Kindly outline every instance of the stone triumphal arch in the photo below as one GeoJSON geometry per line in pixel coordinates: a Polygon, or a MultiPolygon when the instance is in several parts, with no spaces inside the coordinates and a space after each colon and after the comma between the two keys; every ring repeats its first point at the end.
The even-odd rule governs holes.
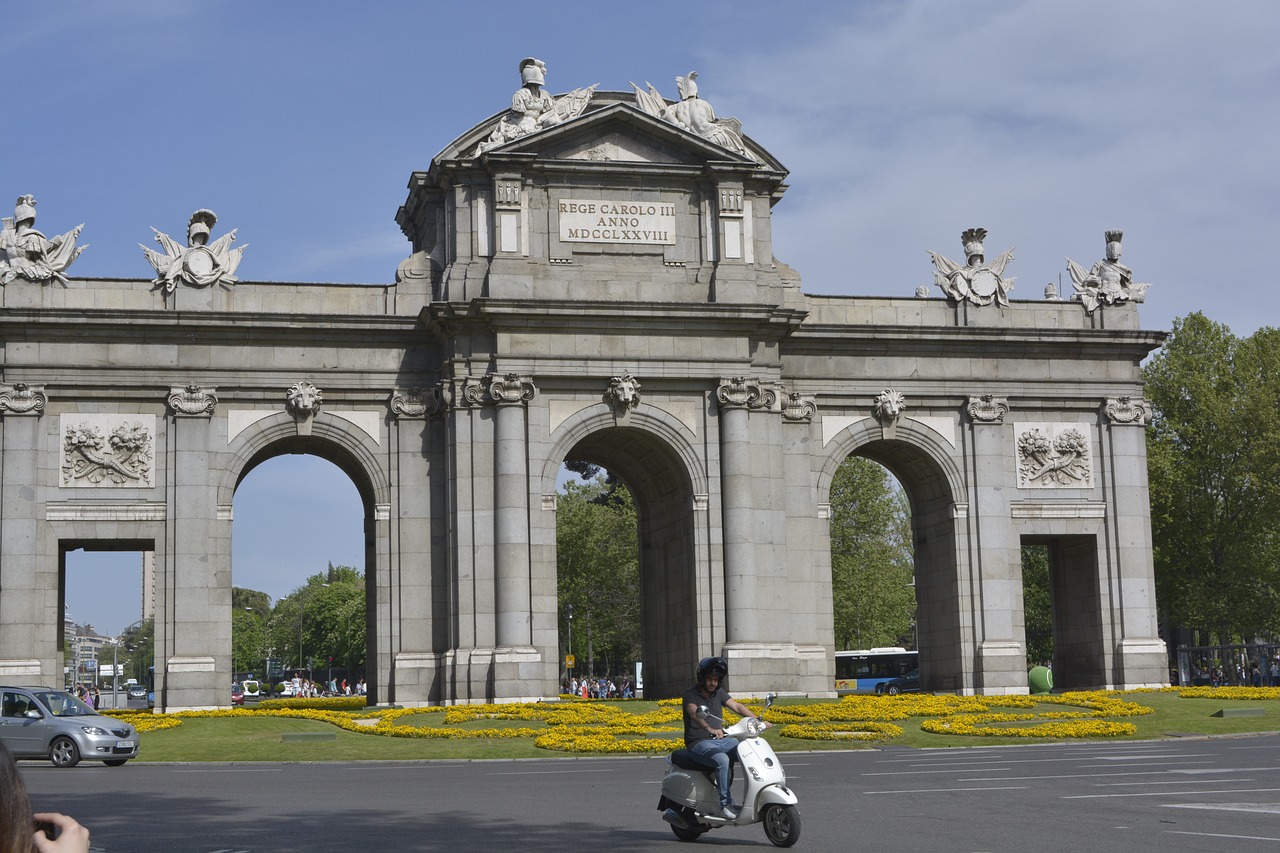
{"type": "Polygon", "coordinates": [[[129,547],[155,552],[157,705],[168,709],[214,707],[229,701],[232,494],[251,468],[278,453],[314,453],[337,463],[354,481],[365,506],[369,688],[376,701],[409,704],[542,698],[557,693],[556,476],[566,459],[603,463],[626,483],[638,503],[646,693],[670,696],[683,686],[697,657],[720,652],[731,660],[735,692],[831,693],[834,655],[827,496],[835,469],[850,453],[880,461],[903,482],[911,502],[925,687],[973,694],[1026,692],[1020,546],[1050,544],[1057,683],[1069,687],[1158,685],[1166,680],[1165,649],[1156,632],[1140,362],[1162,337],[1137,325],[1143,290],[1118,261],[1119,233],[1108,233],[1108,256],[1089,269],[1072,265],[1078,299],[1009,300],[1008,253],[987,262],[981,228],[964,232],[964,264],[934,255],[936,288],[906,299],[806,296],[797,273],[774,257],[770,209],[784,197],[786,169],[731,119],[718,119],[687,77],[673,103],[655,91],[546,93],[531,59],[512,105],[453,140],[411,182],[396,219],[413,249],[386,286],[239,281],[241,254],[207,209],[193,214],[185,243],[158,233],[154,279],[71,279],[78,229],[51,240],[34,228],[35,199],[24,196],[3,233],[0,393],[0,680],[61,683],[64,555],[71,548],[129,547]]]}

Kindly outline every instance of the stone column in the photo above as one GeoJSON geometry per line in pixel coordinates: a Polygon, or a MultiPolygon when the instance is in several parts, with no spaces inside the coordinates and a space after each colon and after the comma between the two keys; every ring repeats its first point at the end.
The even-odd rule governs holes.
{"type": "Polygon", "coordinates": [[[164,468],[169,524],[164,566],[165,605],[157,610],[157,642],[169,651],[163,663],[159,647],[156,656],[157,675],[163,674],[163,692],[157,684],[157,706],[167,710],[202,709],[229,706],[224,684],[231,671],[231,588],[230,520],[218,517],[217,494],[209,462],[210,448],[214,446],[212,417],[217,407],[216,389],[192,385],[172,388],[166,399],[169,415],[164,468]],[[170,641],[160,644],[162,629],[170,641]]]}
{"type": "MultiPolygon", "coordinates": [[[[964,673],[969,655],[969,632],[978,652],[975,685],[983,694],[1018,694],[1027,692],[1021,580],[1021,542],[1010,522],[1010,494],[1016,494],[1011,479],[1009,459],[1008,399],[987,393],[968,398],[969,437],[967,466],[972,480],[968,506],[973,559],[979,586],[959,590],[959,601],[940,589],[932,574],[924,580],[917,575],[918,619],[924,686],[941,690],[944,683],[928,671],[931,665],[953,655],[952,671],[964,673]],[[969,616],[971,628],[962,628],[960,641],[937,633],[930,626],[944,622],[947,611],[969,616]]],[[[959,689],[968,689],[962,676],[959,689]]]]}
{"type": "Polygon", "coordinates": [[[753,507],[749,410],[765,408],[774,392],[765,389],[754,379],[738,377],[722,381],[717,390],[720,413],[721,477],[722,495],[725,569],[725,601],[726,643],[731,644],[758,640],[759,627],[754,592],[756,573],[754,558],[755,544],[752,529],[753,507]]]}
{"type": "Polygon", "coordinates": [[[535,396],[536,389],[529,378],[512,373],[490,377],[489,394],[497,406],[495,470],[496,485],[495,538],[495,595],[497,634],[496,643],[499,648],[527,648],[532,645],[526,428],[525,404],[535,396]]]}
{"type": "Polygon", "coordinates": [[[1159,638],[1155,615],[1155,592],[1145,429],[1151,418],[1151,405],[1140,397],[1121,396],[1107,399],[1102,407],[1106,422],[1104,436],[1107,444],[1104,462],[1112,493],[1108,502],[1110,521],[1114,525],[1117,573],[1112,579],[1111,618],[1116,643],[1118,683],[1130,687],[1156,687],[1168,684],[1167,651],[1164,641],[1159,638]]]}
{"type": "Polygon", "coordinates": [[[43,388],[20,383],[0,386],[0,677],[7,683],[50,683],[61,687],[62,677],[57,667],[57,636],[62,630],[62,619],[55,601],[40,590],[51,585],[39,582],[41,559],[37,545],[37,507],[41,505],[39,471],[41,418],[48,401],[43,388]]]}

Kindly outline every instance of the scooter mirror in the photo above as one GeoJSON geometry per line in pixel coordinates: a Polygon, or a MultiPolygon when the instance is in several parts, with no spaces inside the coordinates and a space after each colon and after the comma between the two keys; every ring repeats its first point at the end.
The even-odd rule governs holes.
{"type": "Polygon", "coordinates": [[[708,707],[704,705],[698,707],[696,715],[699,720],[703,720],[710,716],[708,707]]]}
{"type": "Polygon", "coordinates": [[[777,697],[777,693],[770,693],[766,695],[764,710],[768,710],[772,705],[777,697]]]}

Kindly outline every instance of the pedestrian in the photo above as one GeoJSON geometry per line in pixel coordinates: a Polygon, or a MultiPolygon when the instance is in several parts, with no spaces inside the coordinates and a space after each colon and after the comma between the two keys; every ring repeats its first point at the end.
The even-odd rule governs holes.
{"type": "Polygon", "coordinates": [[[88,853],[90,832],[73,819],[63,814],[46,812],[33,814],[28,793],[12,756],[0,742],[0,853],[88,853]],[[46,832],[44,827],[36,828],[37,823],[51,827],[58,836],[55,841],[46,832]]]}

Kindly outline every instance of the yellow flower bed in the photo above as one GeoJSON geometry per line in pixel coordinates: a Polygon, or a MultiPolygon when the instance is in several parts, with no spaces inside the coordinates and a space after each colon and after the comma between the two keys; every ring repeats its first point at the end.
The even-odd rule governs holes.
{"type": "MultiPolygon", "coordinates": [[[[156,731],[180,725],[183,719],[264,716],[315,720],[358,734],[395,737],[455,739],[532,738],[537,748],[574,753],[664,753],[683,747],[681,699],[660,700],[657,710],[631,714],[627,703],[583,700],[551,703],[504,703],[392,709],[288,707],[263,702],[257,707],[155,714],[143,711],[119,713],[142,731],[156,731]],[[405,724],[405,718],[438,714],[440,725],[405,724]],[[528,724],[493,726],[492,721],[528,724]],[[375,725],[357,723],[374,719],[375,725]]],[[[1038,738],[1112,737],[1136,732],[1134,725],[1100,719],[1151,714],[1154,710],[1122,698],[1122,693],[1098,691],[1036,696],[966,696],[915,694],[892,696],[851,695],[836,702],[775,706],[761,716],[779,726],[778,733],[787,738],[836,741],[886,740],[902,736],[905,731],[891,721],[922,717],[921,730],[944,735],[1038,738]],[[1045,705],[1067,706],[1072,710],[1032,711],[1045,705]]],[[[1181,695],[1208,695],[1224,698],[1277,698],[1280,688],[1199,688],[1182,690],[1181,695]]],[[[762,714],[761,703],[747,702],[753,713],[762,714]]],[[[725,712],[727,725],[738,719],[734,714],[725,712]]]]}
{"type": "Polygon", "coordinates": [[[1205,687],[1189,687],[1175,688],[1182,698],[1206,698],[1226,700],[1271,700],[1280,699],[1280,688],[1272,687],[1205,687]]]}
{"type": "Polygon", "coordinates": [[[181,720],[168,715],[132,715],[128,721],[139,733],[160,731],[175,728],[182,724],[181,720]]]}
{"type": "Polygon", "coordinates": [[[891,723],[867,721],[799,725],[795,724],[783,725],[780,729],[781,736],[798,739],[823,740],[886,740],[902,736],[905,732],[902,728],[891,723]]]}
{"type": "Polygon", "coordinates": [[[1039,715],[1027,714],[994,714],[960,715],[922,721],[921,727],[923,731],[939,734],[1000,737],[1071,738],[1098,737],[1111,737],[1136,733],[1136,726],[1129,723],[1120,723],[1098,720],[1085,720],[1069,723],[1051,722],[1030,726],[990,726],[981,724],[994,722],[1011,723],[1039,719],[1039,715]]]}
{"type": "Polygon", "coordinates": [[[683,739],[655,739],[643,738],[619,739],[612,731],[588,727],[565,727],[545,731],[536,737],[534,743],[539,748],[558,751],[588,753],[659,753],[670,752],[684,747],[683,739]]]}

